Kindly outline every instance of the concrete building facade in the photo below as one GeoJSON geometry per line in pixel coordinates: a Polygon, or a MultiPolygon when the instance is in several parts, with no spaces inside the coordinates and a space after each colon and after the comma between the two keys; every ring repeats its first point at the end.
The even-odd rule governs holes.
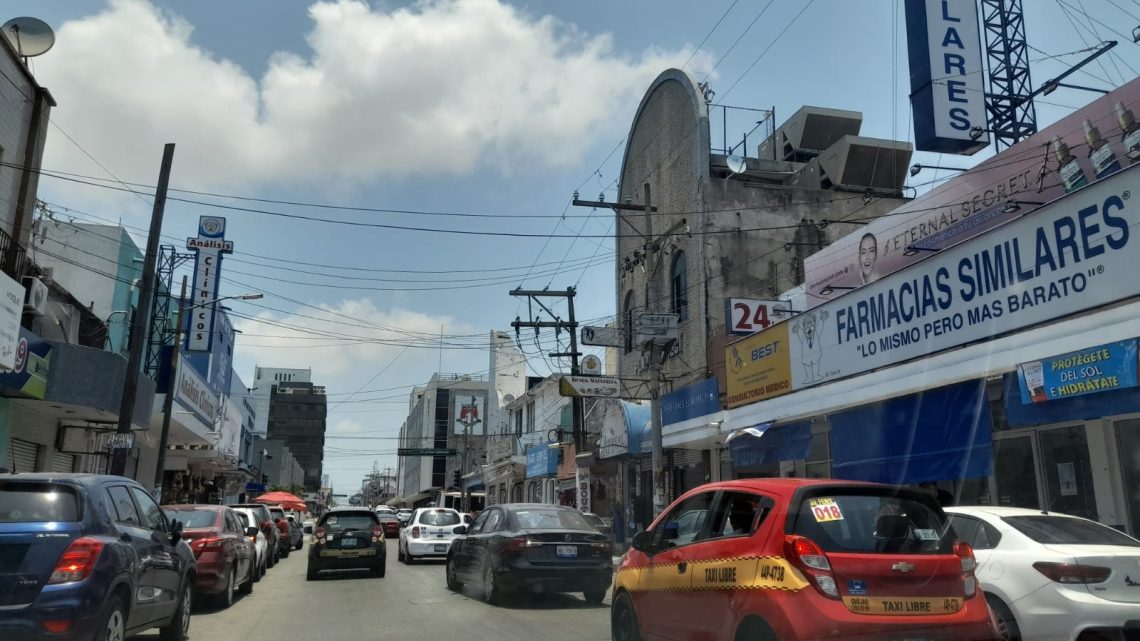
{"type": "Polygon", "coordinates": [[[318,491],[321,485],[327,413],[327,400],[324,387],[307,382],[278,382],[273,388],[269,401],[267,435],[269,440],[279,439],[288,447],[304,471],[304,485],[307,491],[318,491]]]}

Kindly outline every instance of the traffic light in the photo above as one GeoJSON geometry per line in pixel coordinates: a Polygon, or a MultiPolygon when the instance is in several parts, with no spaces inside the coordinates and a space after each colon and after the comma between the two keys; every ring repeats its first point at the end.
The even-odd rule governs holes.
{"type": "Polygon", "coordinates": [[[462,486],[461,472],[458,470],[453,471],[453,486],[458,489],[462,486]]]}

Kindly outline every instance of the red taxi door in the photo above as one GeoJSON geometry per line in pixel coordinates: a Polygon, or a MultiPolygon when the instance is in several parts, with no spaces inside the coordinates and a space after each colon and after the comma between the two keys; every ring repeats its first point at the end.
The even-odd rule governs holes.
{"type": "Polygon", "coordinates": [[[652,554],[647,556],[646,565],[639,573],[637,589],[630,592],[640,628],[645,640],[668,639],[678,641],[689,638],[688,631],[701,616],[695,618],[691,606],[692,561],[696,546],[704,534],[716,491],[707,491],[692,495],[670,508],[651,530],[652,538],[652,554]]]}
{"type": "Polygon", "coordinates": [[[771,528],[766,518],[776,503],[772,499],[752,492],[726,490],[719,493],[711,514],[707,528],[701,539],[691,546],[689,566],[692,573],[690,608],[701,616],[689,618],[684,637],[693,641],[734,639],[743,604],[756,590],[769,589],[783,580],[783,573],[773,570],[780,562],[778,558],[783,552],[763,549],[771,528]]]}

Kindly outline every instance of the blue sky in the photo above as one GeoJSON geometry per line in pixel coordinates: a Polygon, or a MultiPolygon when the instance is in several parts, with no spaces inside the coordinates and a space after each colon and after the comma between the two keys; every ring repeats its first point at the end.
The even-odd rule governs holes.
{"type": "MultiPolygon", "coordinates": [[[[163,230],[171,243],[192,234],[200,214],[223,212],[238,251],[224,267],[224,294],[261,289],[272,294],[256,304],[234,303],[240,335],[235,365],[249,382],[253,365],[312,368],[331,396],[327,467],[338,490],[352,488],[372,465],[395,466],[394,438],[405,414],[407,386],[427,380],[442,358],[431,337],[444,330],[443,371],[478,372],[487,369],[486,333],[508,328],[519,307],[506,293],[513,285],[579,287],[578,312],[583,319],[607,318],[614,308],[610,215],[565,207],[575,188],[586,197],[612,192],[622,150],[603,161],[624,136],[645,87],[666,66],[684,64],[699,80],[709,73],[718,104],[776,109],[778,122],[804,104],[862,111],[864,136],[910,139],[903,4],[895,0],[775,0],[515,2],[484,0],[313,3],[273,0],[169,2],[8,0],[5,15],[36,15],[57,29],[57,47],[32,63],[38,78],[58,99],[44,167],[99,178],[153,185],[163,142],[177,142],[173,187],[267,199],[373,208],[511,215],[500,219],[335,210],[180,194],[188,199],[346,221],[480,231],[599,236],[603,238],[506,238],[343,226],[171,201],[163,230]],[[390,341],[390,345],[350,342],[344,336],[390,341]],[[382,273],[363,269],[452,273],[382,273]],[[540,276],[522,277],[535,262],[540,276]]],[[[1137,0],[1043,0],[1025,4],[1033,77],[1038,85],[1083,56],[1073,53],[1103,39],[1121,39],[1117,56],[1093,64],[1071,82],[1108,88],[1135,77],[1140,51],[1129,37],[1140,13],[1137,0]]],[[[149,216],[148,198],[44,177],[40,196],[59,212],[89,223],[103,218],[143,229],[149,216]]],[[[1094,94],[1061,89],[1037,105],[1042,126],[1090,100],[1094,94]]],[[[972,158],[942,158],[942,164],[968,166],[992,153],[989,149],[972,158]]],[[[916,154],[915,161],[937,165],[936,155],[916,154]]],[[[542,374],[551,368],[537,355],[531,363],[542,374]]],[[[555,338],[547,336],[542,348],[553,352],[555,338]]]]}

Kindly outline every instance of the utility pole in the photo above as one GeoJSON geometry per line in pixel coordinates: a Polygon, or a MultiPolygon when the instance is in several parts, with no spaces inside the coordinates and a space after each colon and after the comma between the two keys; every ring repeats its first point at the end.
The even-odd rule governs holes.
{"type": "MultiPolygon", "coordinates": [[[[533,328],[537,331],[544,328],[551,328],[558,332],[567,329],[570,333],[570,351],[550,353],[551,358],[571,358],[571,373],[575,375],[580,374],[579,363],[580,353],[577,348],[577,332],[578,324],[575,318],[573,300],[577,292],[573,286],[563,291],[553,290],[512,290],[509,295],[517,297],[527,297],[530,302],[538,305],[554,320],[550,321],[534,321],[533,307],[528,306],[530,320],[522,322],[518,316],[512,324],[518,338],[521,328],[533,328]],[[542,302],[541,298],[565,298],[568,302],[568,320],[564,321],[554,313],[542,302]]],[[[583,410],[582,399],[575,397],[572,401],[573,440],[577,452],[584,448],[585,440],[583,426],[583,410]]]]}
{"type": "MultiPolygon", "coordinates": [[[[147,321],[149,317],[154,290],[157,257],[169,181],[175,147],[174,143],[167,143],[164,147],[158,182],[156,189],[139,293],[139,302],[131,321],[129,337],[129,355],[126,369],[116,432],[122,439],[133,433],[131,429],[144,346],[147,321]]],[[[130,447],[112,448],[110,474],[121,476],[125,474],[130,447]]],[[[173,389],[168,391],[168,396],[173,394],[173,389]]]]}
{"type": "Polygon", "coordinates": [[[181,347],[181,333],[184,321],[185,305],[187,293],[187,276],[183,275],[180,294],[176,326],[174,332],[173,350],[170,359],[168,379],[170,383],[170,391],[165,395],[163,405],[163,413],[155,475],[154,490],[157,500],[161,502],[161,495],[164,473],[165,460],[168,444],[175,386],[177,382],[177,376],[181,347]]]}

